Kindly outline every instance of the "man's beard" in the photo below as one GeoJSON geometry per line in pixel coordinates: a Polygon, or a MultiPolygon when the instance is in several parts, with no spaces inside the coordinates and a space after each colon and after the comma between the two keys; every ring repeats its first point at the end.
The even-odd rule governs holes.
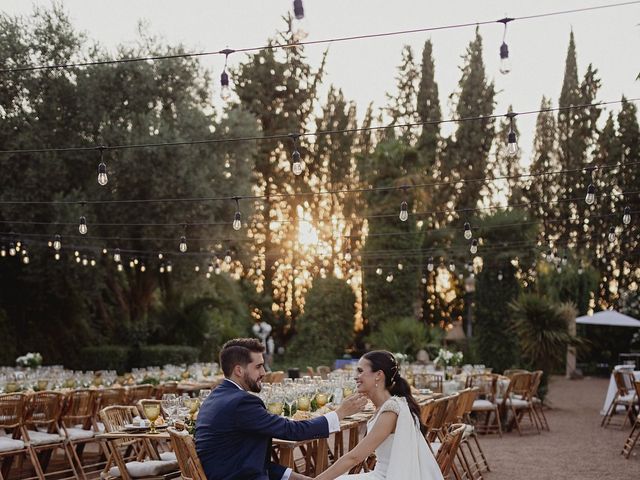
{"type": "Polygon", "coordinates": [[[261,391],[261,386],[258,382],[258,381],[253,380],[246,372],[243,378],[245,384],[248,391],[255,393],[260,393],[261,391]]]}

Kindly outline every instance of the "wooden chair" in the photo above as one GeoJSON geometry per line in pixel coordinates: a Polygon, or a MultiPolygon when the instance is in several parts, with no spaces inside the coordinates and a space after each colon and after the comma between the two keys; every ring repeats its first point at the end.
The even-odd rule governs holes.
{"type": "Polygon", "coordinates": [[[436,393],[443,393],[443,388],[442,386],[443,382],[443,376],[438,375],[434,374],[422,374],[424,387],[436,393]]]}
{"type": "Polygon", "coordinates": [[[532,384],[534,378],[533,374],[529,372],[523,373],[516,373],[512,376],[508,387],[504,397],[496,400],[500,406],[501,412],[505,417],[508,413],[512,414],[511,423],[516,425],[519,434],[522,435],[521,422],[524,415],[527,414],[531,424],[535,427],[538,434],[541,433],[538,424],[535,420],[532,412],[533,408],[530,397],[532,384]]]}
{"type": "Polygon", "coordinates": [[[103,448],[104,444],[95,437],[96,431],[94,425],[94,415],[97,399],[97,391],[88,389],[79,389],[70,392],[66,397],[61,419],[61,426],[79,470],[83,479],[86,478],[85,472],[92,470],[103,462],[90,465],[83,465],[83,452],[87,444],[94,443],[98,444],[103,448]]]}
{"type": "Polygon", "coordinates": [[[531,373],[524,369],[508,369],[504,371],[503,375],[510,378],[514,376],[515,374],[526,373],[531,373]]]}
{"type": "Polygon", "coordinates": [[[23,439],[32,451],[33,462],[37,464],[43,479],[50,474],[59,474],[71,471],[76,478],[83,478],[83,474],[76,469],[72,448],[65,437],[60,425],[60,419],[63,407],[64,395],[58,392],[48,391],[35,392],[28,398],[22,428],[23,439]],[[50,458],[57,449],[62,449],[65,458],[70,468],[54,472],[46,473],[50,458]],[[41,459],[38,455],[44,452],[41,459]]]}
{"type": "Polygon", "coordinates": [[[135,406],[139,400],[153,398],[153,392],[155,387],[152,385],[137,385],[135,386],[127,387],[126,404],[135,406]]]}
{"type": "MultiPolygon", "coordinates": [[[[637,415],[631,431],[625,441],[621,454],[625,456],[626,459],[628,459],[632,451],[640,438],[640,415],[637,415]]],[[[634,388],[638,399],[640,399],[640,381],[634,381],[634,388]]]]}
{"type": "Polygon", "coordinates": [[[156,387],[156,393],[155,398],[161,401],[163,394],[172,394],[179,395],[178,382],[174,381],[166,382],[156,387]]]}
{"type": "Polygon", "coordinates": [[[176,455],[182,478],[185,480],[207,480],[203,468],[196,451],[193,437],[185,430],[181,431],[171,427],[168,430],[171,440],[171,444],[176,455]]]}
{"type": "Polygon", "coordinates": [[[431,444],[444,437],[446,423],[450,410],[456,407],[454,403],[457,397],[457,394],[452,395],[435,399],[431,408],[430,414],[425,423],[427,430],[426,438],[428,443],[431,444]]]}
{"type": "Polygon", "coordinates": [[[541,430],[545,430],[550,431],[549,427],[548,422],[544,413],[543,405],[541,399],[537,395],[543,374],[543,370],[538,370],[533,372],[534,378],[532,384],[530,395],[530,399],[532,403],[534,417],[536,418],[540,425],[541,430]]]}
{"type": "Polygon", "coordinates": [[[613,374],[616,387],[616,392],[614,398],[609,407],[600,425],[605,428],[609,425],[614,414],[616,413],[619,406],[623,407],[625,410],[625,416],[621,425],[623,429],[628,418],[633,425],[633,407],[636,401],[636,393],[629,388],[633,385],[635,379],[632,373],[621,371],[614,371],[613,374]]]}
{"type": "Polygon", "coordinates": [[[269,373],[271,373],[271,383],[282,383],[284,379],[285,375],[284,371],[274,371],[269,373]]]}
{"type": "Polygon", "coordinates": [[[472,374],[467,379],[467,387],[474,387],[478,388],[478,396],[473,403],[471,412],[477,416],[484,416],[484,423],[477,421],[474,425],[478,433],[497,433],[502,437],[502,430],[500,416],[499,407],[495,400],[497,397],[497,382],[499,375],[495,374],[472,374]]]}
{"type": "Polygon", "coordinates": [[[452,424],[448,429],[441,445],[436,454],[436,460],[444,477],[447,479],[452,468],[465,428],[465,424],[452,424]]]}
{"type": "MultiPolygon", "coordinates": [[[[132,478],[157,479],[173,478],[179,474],[178,464],[174,455],[167,452],[159,455],[148,439],[137,437],[120,437],[107,440],[111,458],[100,477],[105,480],[120,478],[124,480],[131,480],[132,478]],[[112,464],[116,464],[114,468],[109,468],[112,464]]],[[[123,430],[125,426],[132,423],[134,418],[137,414],[137,408],[133,406],[112,406],[101,410],[99,414],[107,433],[115,432],[123,430]]]]}
{"type": "Polygon", "coordinates": [[[17,456],[22,467],[22,457],[28,455],[31,463],[36,474],[40,479],[45,478],[39,463],[34,460],[35,454],[29,447],[21,437],[22,433],[23,415],[24,415],[26,399],[25,395],[21,393],[8,394],[0,395],[0,428],[8,435],[4,436],[0,436],[0,480],[9,478],[13,458],[17,456]]]}

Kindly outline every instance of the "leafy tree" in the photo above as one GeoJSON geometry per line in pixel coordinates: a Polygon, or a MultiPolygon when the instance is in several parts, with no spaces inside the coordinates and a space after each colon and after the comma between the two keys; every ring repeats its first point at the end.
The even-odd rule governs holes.
{"type": "Polygon", "coordinates": [[[394,353],[401,353],[408,354],[414,357],[420,349],[428,349],[432,355],[439,348],[446,333],[440,327],[427,326],[412,317],[405,317],[403,318],[389,318],[382,322],[378,330],[372,334],[368,339],[371,344],[372,348],[380,349],[384,349],[394,353]]]}
{"type": "Polygon", "coordinates": [[[322,279],[318,277],[314,280],[313,286],[309,292],[306,299],[305,313],[301,316],[297,333],[291,342],[288,354],[290,358],[308,358],[312,357],[319,363],[332,363],[336,358],[340,358],[353,341],[353,320],[355,312],[355,296],[351,288],[344,281],[331,277],[322,279]],[[330,303],[327,299],[331,299],[330,303]]]}
{"type": "MultiPolygon", "coordinates": [[[[387,94],[387,99],[389,103],[385,110],[390,117],[392,125],[413,123],[418,121],[419,116],[417,110],[417,101],[419,73],[415,60],[413,51],[410,46],[405,45],[402,51],[402,58],[396,78],[397,86],[395,95],[387,94]]],[[[415,144],[415,137],[412,133],[412,129],[408,128],[402,132],[402,139],[409,144],[415,144]]]]}

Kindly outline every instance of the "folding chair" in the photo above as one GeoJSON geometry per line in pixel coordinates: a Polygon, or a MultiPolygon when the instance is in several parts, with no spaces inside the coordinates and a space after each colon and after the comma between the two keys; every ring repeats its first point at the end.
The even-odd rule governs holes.
{"type": "Polygon", "coordinates": [[[8,479],[14,457],[18,457],[19,461],[20,471],[22,466],[22,457],[27,454],[34,470],[39,478],[45,478],[40,465],[35,459],[35,454],[21,438],[22,432],[23,417],[25,409],[26,398],[24,394],[20,393],[13,393],[9,394],[0,395],[0,427],[7,435],[0,436],[0,480],[8,479]]]}

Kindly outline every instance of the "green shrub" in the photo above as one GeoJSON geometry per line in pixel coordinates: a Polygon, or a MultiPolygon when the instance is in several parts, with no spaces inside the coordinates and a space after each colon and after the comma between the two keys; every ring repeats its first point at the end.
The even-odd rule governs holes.
{"type": "Polygon", "coordinates": [[[131,367],[162,366],[166,364],[170,364],[177,365],[194,363],[198,360],[199,352],[198,348],[180,345],[147,345],[139,347],[139,355],[135,362],[131,362],[131,367]]]}
{"type": "Polygon", "coordinates": [[[402,353],[407,354],[415,358],[416,353],[421,349],[427,350],[433,359],[444,337],[444,331],[438,327],[427,327],[421,322],[412,317],[406,317],[402,318],[391,318],[386,320],[380,325],[379,330],[373,333],[368,337],[368,341],[374,349],[384,349],[394,353],[402,353]]]}
{"type": "Polygon", "coordinates": [[[304,314],[299,319],[298,330],[289,346],[287,356],[291,363],[295,363],[294,359],[303,359],[310,363],[331,365],[336,358],[341,358],[353,340],[353,329],[355,310],[355,295],[350,287],[344,281],[332,277],[327,279],[316,278],[306,298],[304,314]]]}
{"type": "Polygon", "coordinates": [[[2,339],[2,348],[0,348],[0,365],[15,365],[15,360],[17,356],[16,345],[16,338],[14,329],[8,319],[5,311],[0,308],[0,339],[2,339]]]}
{"type": "Polygon", "coordinates": [[[125,346],[113,345],[101,345],[82,348],[80,352],[80,362],[75,368],[86,370],[115,370],[119,373],[123,373],[129,370],[129,348],[125,346]]]}

